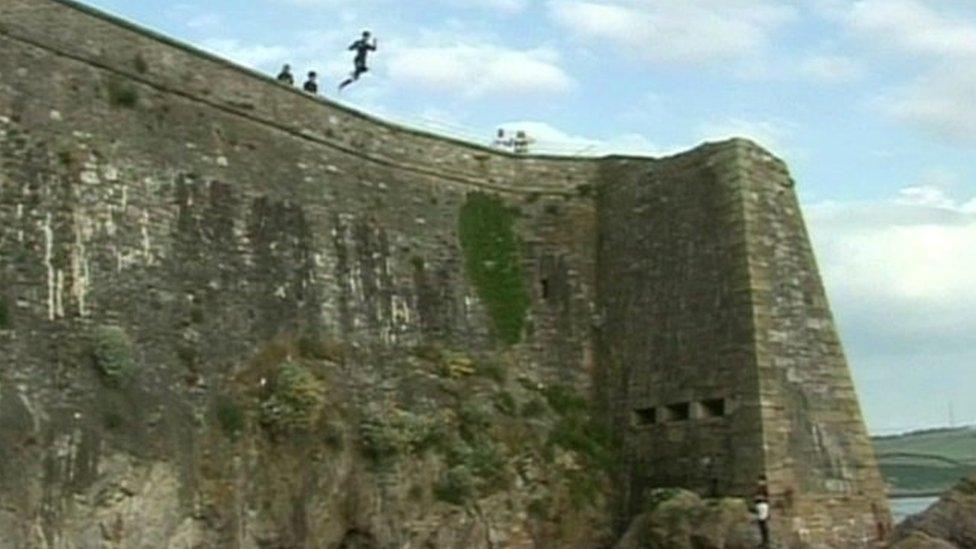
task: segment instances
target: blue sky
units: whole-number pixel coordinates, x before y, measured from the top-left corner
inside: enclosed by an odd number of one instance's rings
[[[976,159],[976,3],[966,0],[437,0],[415,1],[393,0],[87,0],[89,4],[262,71],[273,73],[286,61],[300,74],[318,70],[326,96],[393,120],[472,140],[487,141],[497,126],[528,129],[542,152],[595,154],[617,152],[657,155],[679,151],[703,141],[738,135],[754,138],[790,163],[871,431],[888,432],[946,424],[950,405],[958,423],[976,423]],[[378,37],[380,49],[371,60],[372,71],[338,98],[335,89],[352,64],[345,47],[367,27]]]

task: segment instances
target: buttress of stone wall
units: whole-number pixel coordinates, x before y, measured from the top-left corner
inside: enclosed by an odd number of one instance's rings
[[[748,496],[762,467],[763,456],[750,318],[751,306],[744,253],[745,242],[732,143],[702,147],[675,157],[654,161],[613,161],[606,164],[599,196],[600,228],[598,285],[603,322],[598,332],[601,365],[611,387],[605,396],[627,440],[632,509],[640,509],[642,493],[649,487],[686,486],[707,494]]]
[[[793,527],[798,536],[838,544],[862,543],[877,536],[878,524],[889,522],[885,490],[861,415],[855,391],[822,284],[790,176],[782,162],[757,149],[743,148],[740,153],[750,275],[754,305],[755,334],[762,407],[763,436],[767,474],[780,511],[800,517]]]

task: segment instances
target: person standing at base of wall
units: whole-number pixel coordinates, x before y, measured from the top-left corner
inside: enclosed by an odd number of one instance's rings
[[[770,547],[769,525],[768,524],[770,513],[770,507],[766,497],[758,496],[755,503],[755,508],[757,520],[757,524],[760,532],[761,542],[761,547]]]

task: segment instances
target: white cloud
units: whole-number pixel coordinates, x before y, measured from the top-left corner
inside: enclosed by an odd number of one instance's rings
[[[848,25],[857,32],[883,46],[897,48],[905,52],[926,55],[976,57],[976,22],[964,20],[957,14],[935,10],[929,4],[916,0],[862,0],[854,3],[844,17]]]
[[[700,126],[698,134],[700,140],[716,141],[738,137],[747,138],[754,141],[774,154],[793,160],[802,159],[805,155],[803,151],[795,146],[793,142],[793,135],[796,128],[796,124],[787,120],[777,119],[750,119],[733,117],[723,120],[706,123]]]
[[[476,8],[485,9],[505,13],[514,13],[521,12],[526,6],[529,0],[439,0],[442,2],[459,7]]]
[[[801,75],[813,81],[828,84],[837,84],[846,83],[858,80],[863,74],[863,68],[857,61],[847,56],[839,55],[811,55],[801,60],[798,70]]]
[[[488,43],[461,43],[445,46],[398,47],[391,51],[386,73],[395,86],[406,86],[417,87],[434,92],[460,94],[467,98],[480,98],[493,95],[513,100],[529,95],[545,96],[567,92],[575,85],[574,80],[558,65],[558,55],[551,49],[517,50]]]
[[[222,18],[218,15],[213,13],[197,14],[189,18],[186,23],[187,27],[197,29],[204,29],[216,27],[221,24]]]
[[[976,319],[971,313],[976,304],[976,221],[974,201],[955,200],[938,187],[919,185],[902,189],[895,198],[871,202],[814,204],[806,209],[824,276],[832,292],[833,302],[852,309],[882,306],[887,310],[877,310],[879,320],[896,310],[905,316],[903,325],[923,329],[957,330],[961,321],[969,328],[976,329]],[[938,334],[926,333],[934,338]]]
[[[556,23],[568,29],[581,39],[599,44],[608,43],[653,63],[713,64],[756,56],[768,49],[774,33],[796,17],[794,9],[769,0],[647,0],[628,1],[615,0],[549,0],[550,15]]]
[[[528,120],[504,122],[497,127],[504,129],[508,135],[514,135],[516,131],[524,131],[533,141],[530,147],[530,152],[543,154],[580,155],[601,156],[611,154],[646,156],[657,156],[674,152],[665,150],[654,144],[646,137],[641,134],[633,133],[621,134],[602,139],[569,133],[544,122]]]
[[[511,14],[521,12],[526,6],[529,0],[435,0],[436,2],[449,7],[489,10],[504,14]],[[317,7],[325,7],[348,6],[348,0],[272,0],[276,2],[312,8]],[[395,0],[360,0],[359,5],[368,4],[379,5],[388,4],[395,4]]]
[[[201,48],[245,66],[256,69],[264,67],[272,63],[277,63],[287,59],[290,53],[288,48],[276,45],[272,46],[257,44],[244,44],[235,39],[226,39],[213,38],[202,41]]]
[[[856,35],[877,49],[899,56],[894,59],[905,68],[908,60],[917,64],[913,71],[922,74],[910,82],[891,89],[876,99],[875,105],[885,114],[941,138],[956,142],[976,142],[976,23],[975,19],[953,11],[948,3],[924,2],[920,0],[861,0],[845,6],[833,5],[829,14]]]
[[[896,89],[878,99],[877,104],[882,111],[897,119],[949,140],[958,141],[976,142],[976,57],[971,63],[943,66],[928,73],[909,84]]]

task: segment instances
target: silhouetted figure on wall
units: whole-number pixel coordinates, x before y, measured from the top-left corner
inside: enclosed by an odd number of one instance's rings
[[[340,91],[353,82],[358,80],[361,75],[369,70],[366,64],[368,52],[377,50],[377,41],[374,37],[372,42],[369,41],[371,35],[369,31],[364,31],[361,38],[349,46],[349,51],[356,51],[356,55],[354,59],[354,69],[349,78],[342,82],[339,87]]]
[[[517,130],[513,145],[513,152],[516,154],[527,154],[529,151],[529,147],[535,140],[531,138],[522,130]]]
[[[493,140],[492,145],[497,148],[502,149],[511,150],[514,146],[514,139],[507,137],[503,128],[498,128],[495,139]]]
[[[277,81],[290,85],[294,85],[294,78],[292,74],[290,65],[285,64],[280,72],[277,77]]]
[[[303,86],[304,91],[315,95],[318,91],[318,86],[316,82],[317,74],[313,71],[308,72],[308,78]]]

